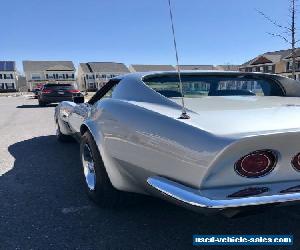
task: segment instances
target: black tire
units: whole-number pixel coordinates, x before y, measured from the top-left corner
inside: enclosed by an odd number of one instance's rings
[[[103,162],[97,146],[92,136],[89,132],[85,132],[82,138],[80,146],[80,153],[83,166],[84,166],[84,160],[85,147],[88,146],[90,151],[92,160],[94,164],[95,182],[94,188],[90,188],[88,185],[86,175],[84,174],[85,185],[89,198],[99,205],[100,207],[105,208],[115,208],[121,203],[122,193],[113,187],[107,173]]]
[[[39,106],[44,107],[46,106],[46,103],[42,101],[40,99],[38,100]]]
[[[58,141],[61,142],[65,143],[66,142],[72,142],[74,141],[72,137],[68,135],[63,134],[60,129],[60,127],[57,121],[56,124],[56,136]]]

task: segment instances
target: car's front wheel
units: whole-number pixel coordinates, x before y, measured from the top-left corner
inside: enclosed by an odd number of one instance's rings
[[[107,173],[103,162],[97,146],[92,136],[89,132],[85,132],[82,138],[80,146],[80,151],[83,169],[84,178],[85,182],[86,189],[89,197],[101,207],[108,208],[112,208],[117,206],[121,201],[121,192],[115,189],[111,183]]]

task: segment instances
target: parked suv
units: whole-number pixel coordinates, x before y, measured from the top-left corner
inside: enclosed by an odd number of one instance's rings
[[[83,95],[79,90],[75,88],[73,84],[45,84],[42,88],[40,92],[38,94],[38,101],[40,106],[44,106],[51,103],[55,103],[63,101],[71,101],[78,102],[78,99],[80,99],[80,103],[84,101],[84,97]]]

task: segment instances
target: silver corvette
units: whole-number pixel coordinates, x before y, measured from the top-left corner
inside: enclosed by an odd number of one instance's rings
[[[182,99],[177,72],[133,73],[112,79],[86,103],[61,102],[55,109],[55,122],[57,126],[57,138],[61,141],[68,141],[73,136],[81,142],[80,151],[86,187],[89,196],[102,207],[118,206],[124,191],[157,196],[201,212],[231,211],[275,205],[283,205],[292,204],[300,200],[300,83],[291,79],[271,74],[232,72],[222,72],[183,72],[181,76],[184,99]],[[181,117],[183,100],[187,115]]]

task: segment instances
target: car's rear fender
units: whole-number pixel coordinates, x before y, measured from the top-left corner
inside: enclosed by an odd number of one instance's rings
[[[105,144],[104,134],[102,130],[103,128],[102,123],[100,119],[95,119],[95,117],[100,118],[98,110],[94,109],[94,111],[90,117],[82,124],[80,129],[81,135],[88,131],[92,136],[97,146],[105,168],[111,182],[114,187],[119,190],[131,192],[144,193],[144,192],[140,187],[136,186],[129,176],[126,173],[117,161],[111,157],[111,155]]]
[[[193,126],[186,124],[178,119],[165,116],[157,112],[151,111],[134,104],[125,101],[108,99],[98,102],[92,110],[91,116],[86,123],[95,139],[113,185],[117,188],[122,190],[143,189],[149,176],[158,175],[164,176],[174,180],[177,180],[190,186],[198,188],[210,164],[216,156],[223,148],[232,143],[232,139],[219,137],[215,136]],[[177,112],[173,117],[177,117]]]

